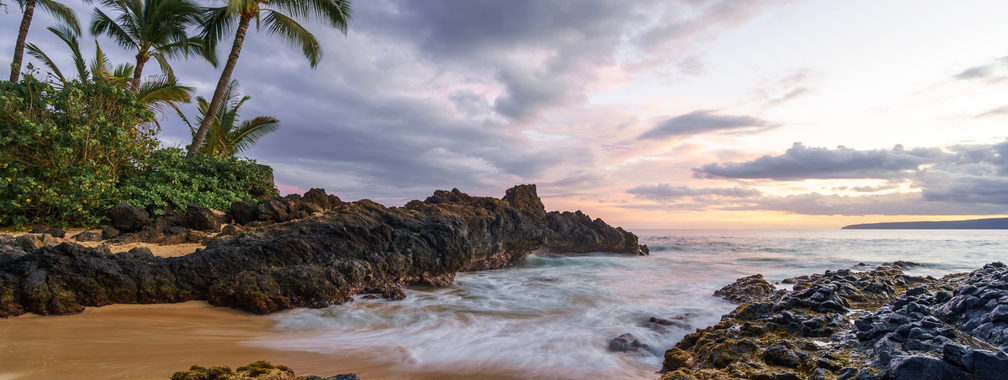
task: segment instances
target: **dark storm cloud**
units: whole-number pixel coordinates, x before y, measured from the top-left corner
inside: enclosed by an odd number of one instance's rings
[[[654,185],[643,185],[627,190],[627,193],[634,194],[637,199],[646,199],[658,201],[669,201],[678,200],[683,198],[713,196],[727,198],[751,198],[760,196],[762,194],[758,190],[740,187],[706,187],[698,188],[686,186],[676,186],[668,184],[658,184]]]
[[[889,179],[902,177],[917,171],[922,165],[943,159],[947,154],[937,148],[922,148],[906,150],[900,144],[889,150],[856,150],[841,146],[836,149],[808,147],[800,143],[796,143],[783,154],[775,156],[766,155],[751,161],[734,163],[713,163],[694,169],[694,176],[700,178],[771,179],[777,180],[816,179],[842,178],[847,179],[874,178]]]
[[[701,110],[670,118],[659,123],[652,129],[640,135],[638,139],[656,139],[688,136],[712,132],[757,132],[776,127],[764,120],[749,116],[715,115],[712,111]]]

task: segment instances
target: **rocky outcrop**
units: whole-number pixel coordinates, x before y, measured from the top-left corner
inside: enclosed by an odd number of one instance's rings
[[[538,249],[560,252],[584,252],[601,251],[634,254],[641,252],[635,235],[580,213],[541,213],[532,211],[530,199],[538,199],[534,186],[526,185],[509,190],[513,201],[484,197],[472,197],[457,190],[439,191],[423,202],[414,201],[401,208],[383,206],[368,200],[331,205],[330,209],[306,218],[239,231],[212,239],[206,248],[182,257],[158,258],[140,250],[114,254],[105,250],[64,243],[0,258],[0,315],[7,316],[28,312],[43,314],[79,313],[84,307],[121,303],[158,303],[200,300],[257,313],[267,313],[295,307],[321,307],[346,302],[356,293],[374,293],[389,298],[402,298],[404,285],[417,284],[444,286],[451,283],[456,272],[508,267]]]
[[[840,270],[793,279],[794,289],[777,298],[760,299],[742,304],[717,324],[688,335],[665,354],[663,379],[765,378],[770,379],[1001,379],[1008,370],[1008,356],[1004,351],[1008,332],[998,308],[1008,304],[1008,290],[1005,286],[1008,270],[1002,263],[993,263],[969,274],[951,275],[941,279],[907,276],[901,271],[914,263],[895,262],[867,271]],[[752,282],[753,276],[739,281]]]
[[[171,380],[361,380],[356,374],[342,374],[330,377],[310,376],[295,376],[295,372],[287,366],[275,365],[265,361],[258,361],[234,370],[225,366],[219,366],[208,368],[193,365],[189,370],[176,372],[172,375]]]

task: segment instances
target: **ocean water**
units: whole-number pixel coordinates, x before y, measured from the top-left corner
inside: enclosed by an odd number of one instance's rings
[[[993,261],[1008,261],[1008,231],[948,230],[800,230],[790,231],[638,230],[642,243],[650,245],[651,255],[646,257],[606,254],[576,255],[534,254],[516,268],[460,274],[452,287],[444,289],[410,289],[402,301],[368,300],[360,298],[351,303],[320,310],[298,309],[269,316],[276,322],[271,335],[247,344],[282,350],[348,354],[363,357],[402,373],[443,373],[505,376],[519,378],[653,378],[661,365],[661,353],[694,329],[715,323],[734,306],[712,296],[713,291],[743,276],[761,272],[771,283],[793,276],[897,260],[913,261],[923,265],[908,273],[937,276],[974,269]],[[614,353],[607,350],[608,341],[622,333],[632,333],[654,350],[643,354]],[[644,326],[651,316],[667,318],[681,315],[689,325],[660,332]]]

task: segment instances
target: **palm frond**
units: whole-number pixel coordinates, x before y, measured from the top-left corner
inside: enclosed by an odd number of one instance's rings
[[[100,78],[107,81],[111,75],[108,70],[109,61],[97,41],[95,41],[96,51],[94,59],[92,61],[90,70],[96,81]]]
[[[202,154],[223,157],[230,157],[247,150],[265,136],[276,131],[279,127],[279,121],[271,116],[261,116],[238,124],[239,109],[251,97],[241,95],[239,83],[232,80],[225,89],[224,95],[225,103],[215,115],[209,125],[203,144],[198,151]],[[208,101],[202,97],[197,97],[197,104],[200,111],[200,124],[207,117]],[[195,136],[195,129],[189,123],[191,130]],[[184,120],[188,123],[188,119],[182,116]]]
[[[44,10],[51,16],[61,23],[69,27],[78,35],[79,35],[81,31],[79,22],[73,9],[59,2],[52,0],[38,0],[36,4]]]
[[[166,76],[160,76],[142,82],[136,91],[136,97],[138,102],[155,111],[162,111],[173,104],[183,103],[187,103],[191,101],[194,88],[180,85],[174,78],[170,78]]]
[[[349,0],[273,0],[269,2],[270,7],[285,13],[294,18],[302,19],[306,20],[311,19],[318,19],[341,31],[345,34],[347,32],[348,24],[351,18],[351,8]]]
[[[153,56],[159,64],[162,74],[168,77],[175,78],[175,76],[172,68],[166,57],[162,54],[155,54]]]
[[[82,81],[88,81],[90,77],[86,63],[81,53],[78,38],[80,34],[70,26],[65,25],[49,26],[47,30],[54,34],[70,48],[74,64],[78,74],[78,78]]]
[[[46,55],[38,46],[33,43],[27,43],[26,46],[27,53],[32,56],[39,60],[50,69],[53,74],[63,83],[67,82],[67,80],[58,67],[51,58]]]
[[[200,37],[202,41],[203,55],[206,57],[214,57],[211,62],[216,65],[216,45],[227,34],[232,30],[237,20],[237,14],[230,12],[228,7],[217,7],[215,8],[207,8],[204,12],[203,18],[201,22],[203,26],[203,31]]]
[[[309,61],[310,65],[314,68],[319,62],[321,55],[321,47],[315,36],[293,19],[281,13],[271,10],[264,10],[263,25],[269,33],[285,39],[287,41],[300,46],[303,54]]]
[[[231,132],[230,137],[230,143],[232,155],[246,151],[259,141],[263,137],[276,131],[280,128],[279,120],[271,116],[259,116],[253,119],[243,122],[237,130]]]
[[[99,8],[95,8],[92,17],[91,32],[95,35],[106,35],[111,38],[121,47],[128,50],[137,50],[138,42],[134,39],[132,34],[125,29],[115,20],[106,14]],[[105,1],[106,5],[110,5],[110,3],[120,3],[117,1]]]

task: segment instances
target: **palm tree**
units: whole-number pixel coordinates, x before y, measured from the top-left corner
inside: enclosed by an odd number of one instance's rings
[[[347,30],[347,24],[351,17],[350,0],[226,0],[226,6],[206,9],[203,37],[208,51],[215,51],[216,44],[236,24],[234,41],[226,63],[205,114],[217,114],[222,102],[240,53],[250,22],[255,19],[257,29],[263,29],[268,33],[286,40],[292,44],[299,46],[313,69],[317,65],[321,54],[321,49],[316,37],[297,22],[295,18],[317,17],[345,34]],[[213,118],[203,118],[187,153],[191,155],[200,151]]]
[[[187,56],[191,53],[197,54],[204,51],[199,39],[187,37],[186,32],[187,25],[198,22],[203,9],[191,0],[101,0],[102,4],[118,12],[118,16],[114,19],[98,8],[94,10],[91,31],[94,35],[105,35],[111,38],[124,49],[136,51],[136,63],[134,67],[132,83],[130,89],[134,91],[140,87],[141,77],[144,66],[150,58],[155,58],[160,65],[162,74],[174,78],[172,70],[167,60],[179,56]]]
[[[95,57],[89,64],[82,55],[79,43],[79,34],[71,27],[63,25],[46,28],[64,42],[69,48],[77,75],[76,79],[82,82],[102,82],[124,89],[131,88],[135,75],[135,69],[130,63],[122,64],[110,69],[111,65],[97,41],[95,42],[96,50]],[[180,85],[174,77],[165,75],[144,80],[133,92],[138,102],[153,111],[163,112],[168,108],[177,108],[180,103],[190,103],[194,88]],[[49,56],[36,45],[29,42],[27,46],[28,54],[41,61],[60,82],[65,84],[73,79],[66,76]]]
[[[23,16],[15,46],[14,54],[11,65],[10,82],[17,82],[19,79],[27,36],[36,6],[39,6],[53,17],[72,28],[79,33],[80,28],[76,16],[71,8],[63,4],[53,0],[15,0],[23,10]]]
[[[260,116],[239,123],[239,109],[251,97],[240,95],[238,81],[232,80],[227,87],[224,94],[225,104],[210,120],[210,126],[205,143],[201,148],[199,153],[221,158],[232,157],[249,149],[263,137],[276,131],[279,127],[279,120],[271,116]],[[201,115],[199,119],[200,123],[207,118],[209,103],[204,97],[197,97],[197,102]],[[186,117],[176,108],[179,115],[189,126],[195,136],[196,130]]]

